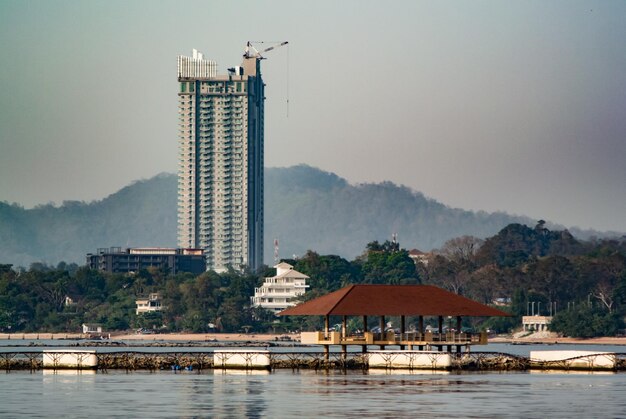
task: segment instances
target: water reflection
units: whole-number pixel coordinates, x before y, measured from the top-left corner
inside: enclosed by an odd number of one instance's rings
[[[545,370],[529,370],[530,374],[541,375],[602,375],[614,375],[619,373],[614,371],[602,370],[589,371],[579,370],[567,370],[559,369],[561,370],[555,369],[551,370],[546,368]]]
[[[85,369],[81,370],[75,369],[43,369],[42,372],[43,376],[72,376],[95,375],[97,370],[89,369]]]
[[[265,412],[267,407],[267,398],[265,394],[266,388],[271,385],[272,379],[268,371],[256,370],[247,371],[237,370],[214,370],[212,374],[212,388],[207,390],[210,392],[208,395],[213,406],[212,412],[215,416],[226,417],[247,417],[256,418],[265,416]]]
[[[459,418],[463,417],[622,417],[626,408],[626,374],[563,372],[503,373],[458,373],[425,371],[327,372],[281,370],[270,374],[266,371],[216,371],[175,373],[171,371],[126,373],[122,371],[103,373],[64,370],[31,373],[25,371],[0,374],[0,417],[230,417],[352,417],[359,416],[364,418],[422,416]]]
[[[215,375],[243,375],[247,376],[254,375],[270,375],[270,371],[266,370],[250,370],[228,369],[224,369],[222,370],[216,369],[211,372]]]
[[[434,370],[404,369],[381,369],[371,368],[367,371],[369,375],[449,375],[450,373],[449,371],[441,370]]]

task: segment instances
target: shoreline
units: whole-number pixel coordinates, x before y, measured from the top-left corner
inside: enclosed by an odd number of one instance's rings
[[[103,341],[115,342],[128,341],[151,342],[157,341],[176,342],[285,342],[300,342],[300,334],[242,333],[178,333],[156,334],[137,334],[118,332],[110,334],[106,333],[98,334],[104,337]],[[489,339],[489,343],[499,343],[519,345],[548,344],[577,344],[600,345],[626,345],[626,337],[616,337],[576,338],[554,336],[517,338],[509,336],[499,336]],[[0,333],[0,340],[80,340],[94,338],[94,335],[78,333]]]
[[[600,345],[626,345],[626,337],[606,337],[584,338],[559,337],[525,338],[502,337],[489,338],[489,343],[501,343],[517,345],[549,344],[557,344]]]
[[[287,342],[299,342],[299,334],[270,334],[252,333],[248,334],[240,333],[178,333],[156,334],[112,333],[87,334],[76,333],[34,333],[0,333],[0,340],[9,340],[13,341],[28,340],[72,340],[101,339],[110,342],[130,341],[151,342],[155,341],[180,342],[274,342],[280,341]]]

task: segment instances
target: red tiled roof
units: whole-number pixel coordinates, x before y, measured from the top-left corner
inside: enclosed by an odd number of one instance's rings
[[[278,315],[341,315],[352,316],[375,315],[397,316],[404,315],[413,316],[417,315],[434,316],[510,316],[506,312],[493,308],[434,286],[426,285],[350,285],[332,293],[284,310]]]

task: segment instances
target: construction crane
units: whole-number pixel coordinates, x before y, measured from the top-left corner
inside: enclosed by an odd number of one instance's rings
[[[251,41],[248,41],[244,51],[243,58],[249,58],[266,59],[261,55],[274,49],[288,44],[288,41],[285,41],[278,44],[265,49],[259,52],[253,45]]]
[[[248,41],[245,48],[243,56],[244,60],[243,67],[235,67],[232,71],[233,73],[242,76],[244,73],[249,75],[260,74],[260,61],[266,58],[261,55],[283,46],[288,45],[288,41],[280,42],[259,52],[253,45],[253,43],[266,43],[262,41],[253,42],[255,41]],[[289,56],[287,52],[287,74],[286,78],[287,92],[287,97],[286,101],[287,105],[287,118],[289,114]]]

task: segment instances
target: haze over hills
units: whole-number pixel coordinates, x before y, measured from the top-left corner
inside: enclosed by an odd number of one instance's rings
[[[389,183],[352,185],[336,175],[309,166],[302,165],[285,168],[265,168],[265,264],[273,264],[273,239],[279,238],[281,258],[301,255],[310,249],[322,254],[336,254],[351,259],[363,252],[366,244],[374,240],[385,241],[397,232],[401,247],[428,250],[439,247],[448,239],[464,235],[485,237],[493,235],[512,222],[534,226],[537,220],[503,213],[474,212],[448,207],[406,187]],[[0,202],[0,262],[26,267],[33,262],[42,262],[55,265],[61,261],[83,264],[86,253],[95,252],[98,248],[114,246],[131,247],[151,246],[176,247],[176,221],[177,179],[175,174],[160,174],[147,180],[136,181],[102,200],[89,203],[68,201],[59,206],[44,205],[27,210],[15,204]],[[582,238],[601,233],[571,229],[572,233]]]

